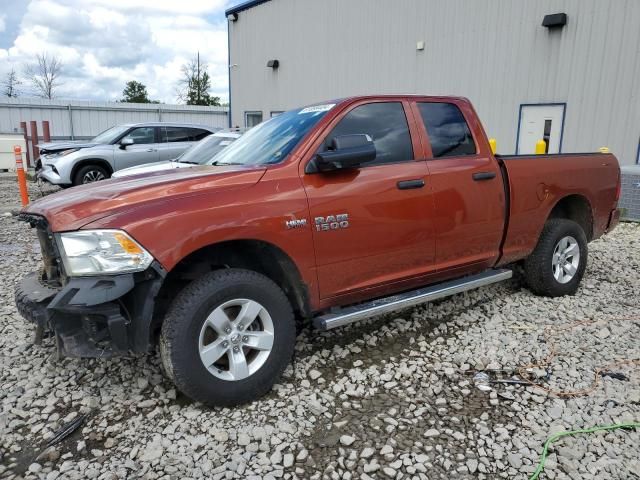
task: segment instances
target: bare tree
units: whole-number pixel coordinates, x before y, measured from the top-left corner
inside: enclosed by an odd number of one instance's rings
[[[220,105],[220,98],[208,94],[211,87],[211,81],[208,72],[208,64],[200,62],[199,52],[198,51],[196,57],[182,66],[182,78],[179,82],[177,97],[188,105],[211,105],[216,106]]]
[[[58,57],[45,53],[38,54],[36,63],[28,65],[25,70],[25,74],[31,81],[38,95],[44,98],[51,99],[54,97],[56,89],[62,84],[60,80],[61,72],[63,64]]]
[[[2,84],[4,88],[4,95],[11,98],[16,98],[19,94],[18,87],[22,83],[19,79],[17,74],[13,67],[7,74],[5,79]]]

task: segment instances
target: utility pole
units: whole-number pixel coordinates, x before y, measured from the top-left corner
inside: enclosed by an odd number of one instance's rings
[[[201,95],[201,91],[200,93],[201,87],[200,69],[199,50],[197,53],[197,84],[196,88],[197,96],[197,105],[200,105]]]

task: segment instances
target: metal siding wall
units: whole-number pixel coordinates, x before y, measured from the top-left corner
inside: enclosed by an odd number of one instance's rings
[[[158,108],[162,121],[169,122],[195,123],[222,128],[227,128],[227,109],[223,107],[209,107],[156,104],[132,104],[68,101],[54,100],[50,101],[28,98],[0,99],[0,132],[9,133],[17,130],[21,121],[38,121],[39,134],[42,135],[41,121],[46,120],[50,122],[52,137],[71,137],[71,126],[68,105],[72,107],[73,133],[76,138],[91,137],[117,124],[146,122],[158,122]]]
[[[274,0],[240,13],[238,22],[229,22],[230,33],[231,69],[233,125],[243,125],[245,111],[262,109],[265,120],[271,110],[284,110],[309,103],[356,94],[379,93],[410,93],[463,95],[472,100],[490,135],[497,138],[499,153],[514,153],[520,103],[567,102],[562,151],[590,151],[606,145],[626,164],[634,163],[640,132],[640,0],[539,0],[533,1],[497,0],[404,0],[400,2],[381,0]],[[544,14],[567,12],[569,22],[561,31],[551,31],[541,26]],[[265,66],[269,59],[280,59],[280,68],[275,72]],[[424,40],[426,49],[417,52],[415,43]]]

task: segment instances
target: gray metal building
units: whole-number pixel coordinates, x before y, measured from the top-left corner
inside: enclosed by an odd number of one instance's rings
[[[309,103],[357,94],[386,93],[450,94],[471,98],[490,136],[497,138],[499,153],[532,153],[535,141],[548,136],[550,152],[592,151],[607,145],[623,164],[640,163],[640,0],[632,0],[316,0],[253,0],[228,9],[231,124],[250,126],[284,110]],[[546,15],[564,13],[547,19],[556,25],[542,26]]]
[[[20,132],[20,122],[36,121],[41,129],[41,122],[45,120],[50,122],[52,139],[88,139],[117,124],[161,121],[172,122],[197,123],[214,127],[225,128],[228,123],[226,107],[195,106],[160,104],[141,104],[106,102],[95,102],[70,100],[46,100],[38,98],[0,98],[0,133],[13,133]],[[38,133],[42,137],[42,129]]]

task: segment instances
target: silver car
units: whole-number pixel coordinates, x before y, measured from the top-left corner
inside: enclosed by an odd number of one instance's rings
[[[179,168],[188,168],[197,165],[207,165],[212,163],[214,156],[243,135],[244,129],[234,128],[236,129],[221,130],[209,136],[187,150],[175,160],[157,162],[123,169],[113,173],[112,178],[119,178],[134,175],[147,174]]]
[[[214,133],[217,129],[207,126],[192,124],[166,123],[142,123],[115,126],[103,132],[86,143],[49,143],[40,145],[40,161],[41,169],[38,173],[38,177],[54,185],[69,186],[89,183],[108,178],[116,171],[126,168],[144,164],[175,159],[196,142]]]

